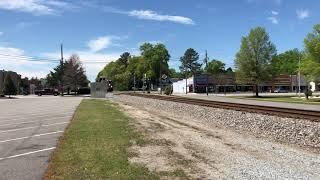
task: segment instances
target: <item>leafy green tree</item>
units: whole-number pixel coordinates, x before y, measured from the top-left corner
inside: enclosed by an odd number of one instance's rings
[[[8,75],[10,74],[6,75],[4,83],[4,87],[3,91],[4,95],[9,95],[9,98],[11,98],[11,95],[16,95],[17,93],[17,89],[10,75]]]
[[[223,62],[219,60],[214,59],[208,63],[208,67],[205,68],[206,72],[213,75],[221,74],[226,72],[225,69],[225,63],[223,63]]]
[[[292,49],[294,50],[289,50],[285,52],[278,55],[278,59],[280,64],[280,73],[285,74],[292,75],[296,74],[299,68],[299,59],[301,58],[302,54],[298,49]]]
[[[183,74],[181,72],[177,72],[174,68],[170,68],[169,71],[169,77],[172,78],[183,78]]]
[[[129,60],[131,57],[130,53],[128,52],[124,52],[120,57],[118,60],[125,66],[125,68],[128,66]]]
[[[255,93],[258,98],[259,94],[259,84],[264,81],[270,79],[270,74],[272,58],[276,55],[276,49],[274,44],[269,40],[269,36],[265,29],[261,27],[258,27],[251,30],[248,36],[242,37],[241,45],[239,51],[236,55],[235,63],[236,67],[236,73],[237,81],[243,83],[247,83],[251,84],[255,86]]]
[[[233,69],[230,67],[226,69],[226,74],[233,75],[234,73]]]
[[[150,83],[159,84],[160,74],[164,74],[169,75],[170,71],[169,70],[168,62],[170,58],[169,52],[163,44],[158,44],[154,45],[149,43],[144,43],[140,48],[141,56],[135,56],[131,57],[129,53],[126,52],[121,55],[119,59],[106,65],[103,70],[98,73],[97,80],[98,80],[100,76],[104,76],[108,79],[113,81],[113,85],[115,89],[120,90],[130,90],[134,85],[134,79],[138,88],[139,87],[143,86],[146,81],[144,74],[146,74],[146,77]]]
[[[281,65],[280,60],[278,56],[274,56],[271,61],[270,73],[272,86],[271,88],[271,92],[274,92],[275,88],[275,78],[279,76],[281,73],[281,67],[282,63]]]
[[[164,44],[158,44],[154,45],[150,43],[144,43],[140,48],[141,54],[145,61],[145,67],[147,76],[152,80],[150,81],[154,83],[158,82],[159,84],[160,76],[160,75],[164,74],[168,75],[169,73],[169,67],[168,62],[170,58],[170,55]]]
[[[318,24],[314,26],[313,32],[308,34],[304,41],[305,47],[305,56],[304,56],[301,68],[303,73],[309,81],[314,81],[319,80],[320,74],[320,24]]]
[[[277,63],[279,74],[294,75],[296,75],[299,69],[299,59],[301,59],[302,55],[302,54],[298,49],[292,49],[294,50],[289,50],[285,52],[278,55],[277,58],[278,62]],[[290,81],[291,91],[293,91],[293,85],[292,78],[290,78]]]

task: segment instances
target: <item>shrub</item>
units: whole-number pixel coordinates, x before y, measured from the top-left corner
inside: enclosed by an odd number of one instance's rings
[[[311,95],[312,97],[312,91],[308,88],[305,92],[306,99],[308,100]]]
[[[170,86],[166,86],[164,92],[165,95],[171,95],[172,93],[172,87]]]

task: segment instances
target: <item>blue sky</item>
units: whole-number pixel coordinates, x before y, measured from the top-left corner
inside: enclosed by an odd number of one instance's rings
[[[89,77],[92,81],[105,64],[91,62],[102,61],[108,62],[116,59],[122,52],[127,51],[135,55],[139,54],[138,46],[144,42],[165,43],[172,57],[170,66],[177,68],[179,64],[178,59],[188,47],[195,48],[203,59],[206,49],[210,58],[222,59],[228,66],[233,66],[233,59],[240,46],[241,37],[247,34],[252,27],[261,26],[266,28],[279,53],[289,49],[296,48],[303,49],[303,40],[307,33],[312,31],[312,27],[320,21],[320,0],[224,0],[164,0],[160,1],[152,0],[44,0],[0,0],[0,69],[13,70],[25,76],[31,76],[44,77],[55,64],[48,62],[31,62],[27,60],[40,59],[50,59],[54,60],[60,58],[59,49],[60,43],[64,44],[65,58],[76,52],[84,62]]]

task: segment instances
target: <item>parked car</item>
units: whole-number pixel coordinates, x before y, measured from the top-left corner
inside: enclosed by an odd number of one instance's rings
[[[46,88],[42,90],[37,90],[36,89],[35,94],[39,96],[46,95],[51,95],[58,96],[60,94],[57,90],[48,88]]]
[[[281,89],[278,89],[274,90],[274,93],[288,93],[288,90]]]
[[[80,87],[79,89],[75,91],[74,89],[70,91],[72,92],[71,93],[79,95],[86,95],[90,94],[91,90],[89,87]]]

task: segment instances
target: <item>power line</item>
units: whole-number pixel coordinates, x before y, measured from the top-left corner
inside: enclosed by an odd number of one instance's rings
[[[2,56],[15,58],[17,60],[21,60],[36,61],[47,61],[54,62],[59,60],[50,59],[40,58],[31,57],[18,55],[2,54],[0,52],[0,57]]]
[[[6,59],[1,58],[1,56],[10,57],[14,58],[13,60],[35,62],[51,62],[58,63],[61,61],[58,59],[53,59],[39,58],[28,56],[16,55],[4,54],[0,53],[0,61]],[[80,61],[84,63],[90,63],[88,64],[92,63],[94,64],[98,63],[102,63],[106,64],[110,62],[111,61],[94,60],[87,60],[83,61]]]

